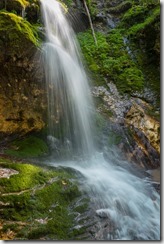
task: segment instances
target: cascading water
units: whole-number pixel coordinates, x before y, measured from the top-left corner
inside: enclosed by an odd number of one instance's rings
[[[77,150],[81,148],[81,152],[87,154],[91,152],[93,147],[92,143],[90,111],[92,108],[92,102],[89,93],[89,89],[86,75],[82,64],[79,57],[78,46],[75,39],[73,30],[69,27],[66,19],[63,14],[63,10],[59,2],[52,0],[41,0],[44,18],[45,21],[46,35],[47,40],[43,48],[45,56],[46,83],[48,98],[48,112],[49,132],[50,136],[56,136],[62,140],[63,134],[73,145],[71,146]]]
[[[93,108],[92,102],[86,74],[82,65],[75,36],[64,15],[62,5],[55,0],[41,0],[47,40],[43,47],[45,62],[46,86],[47,86],[48,102],[49,132],[50,136],[55,137],[59,130],[60,132],[59,137],[62,133],[71,142],[72,148],[81,149],[81,156],[88,155],[91,157],[79,157],[79,160],[70,160],[58,162],[54,159],[45,163],[56,166],[60,165],[73,168],[81,172],[85,179],[84,188],[88,193],[92,202],[95,207],[95,214],[104,218],[113,225],[113,229],[106,230],[104,234],[94,238],[98,240],[160,240],[160,199],[159,195],[153,188],[148,180],[137,176],[128,170],[128,163],[115,156],[112,152],[108,161],[104,159],[103,154],[95,151],[93,146],[92,125],[93,125],[91,115]],[[102,227],[100,223],[100,232]],[[60,130],[61,125],[63,131]]]

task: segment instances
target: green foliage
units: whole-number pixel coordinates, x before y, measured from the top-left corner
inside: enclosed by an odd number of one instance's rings
[[[122,1],[113,7],[107,2],[108,9],[110,13],[119,14],[120,16],[120,22],[114,30],[109,31],[105,34],[97,32],[96,37],[99,45],[96,47],[93,40],[92,33],[89,31],[83,33],[79,33],[78,37],[87,66],[91,72],[95,85],[106,85],[106,81],[109,80],[113,81],[116,85],[119,92],[131,94],[135,91],[140,91],[143,89],[144,85],[150,87],[155,91],[155,94],[159,94],[159,73],[160,51],[160,2],[155,0],[146,1],[142,0],[136,1],[130,1]],[[95,2],[87,0],[88,6],[90,6]]]
[[[143,73],[145,80],[144,85],[153,91],[156,105],[158,108],[160,105],[160,95],[159,97],[160,89],[160,30],[160,6],[159,1],[139,1],[139,3],[133,3],[133,7],[126,12],[123,16],[119,27],[124,28],[122,32],[129,40],[129,45],[136,63],[138,67]]]
[[[97,7],[97,2],[93,0],[86,0],[87,5],[92,19],[93,21],[98,12]]]
[[[17,140],[12,143],[9,150],[8,148],[6,151],[6,153],[9,155],[19,157],[37,157],[43,155],[48,152],[48,147],[45,142],[41,139],[34,136],[30,136],[24,139]]]
[[[148,26],[152,25],[158,18],[159,20],[160,12],[160,7],[158,7],[160,6],[156,7],[144,21],[145,22],[139,23],[138,23],[134,25],[129,29],[127,33],[129,34],[127,35],[134,36],[134,38],[136,38],[136,34],[138,34],[138,32],[141,36],[142,34],[144,30],[144,29],[148,28]]]
[[[127,11],[124,15],[122,19],[122,20],[125,24],[126,21],[127,25],[133,26],[131,25],[141,22],[143,22],[147,13],[148,13],[148,9],[143,6],[139,5],[135,6],[134,6]]]
[[[80,33],[78,37],[84,56],[90,69],[99,81],[95,84],[100,85],[104,83],[103,77],[110,78],[116,84],[119,91],[122,92],[131,92],[142,89],[143,85],[144,79],[142,72],[138,69],[136,64],[131,58],[127,51],[124,43],[122,34],[121,34],[120,30],[111,30],[107,36],[101,33],[96,33],[96,36],[98,44],[96,48],[92,36],[90,32]]]

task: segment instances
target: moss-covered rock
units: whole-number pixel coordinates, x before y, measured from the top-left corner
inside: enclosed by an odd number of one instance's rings
[[[12,142],[9,147],[9,149],[5,150],[5,153],[12,156],[19,157],[24,157],[22,158],[31,157],[37,157],[48,153],[48,147],[45,142],[41,139],[35,136],[29,136],[24,139],[20,139]]]
[[[122,1],[121,3],[113,7],[111,7],[110,3],[107,2],[107,7],[109,7],[109,10],[107,10],[111,13],[117,14],[121,14],[123,13],[132,7],[132,1]]]
[[[0,33],[1,37],[0,44],[0,65],[1,67],[0,78],[0,128],[1,138],[6,138],[15,134],[21,133],[24,134],[28,132],[41,130],[45,125],[45,121],[43,120],[45,108],[45,99],[43,87],[41,83],[43,76],[43,71],[41,70],[39,56],[39,40],[36,28],[21,17],[15,14],[4,11],[0,11]]]
[[[29,43],[38,46],[39,44],[37,33],[33,26],[28,22],[21,17],[13,13],[5,12],[1,11],[0,14],[0,25],[1,41],[1,45],[5,43],[8,44],[7,49],[8,50],[4,50],[11,54],[18,54],[24,46],[28,47]]]
[[[51,170],[46,168],[43,168],[29,164],[15,163],[5,160],[1,158],[0,167],[0,181],[1,199],[0,204],[1,218],[0,223],[1,227],[0,240],[68,240],[76,237],[71,229],[74,223],[74,214],[69,212],[69,208],[73,203],[81,194],[78,188],[75,180],[72,182],[73,175],[62,169]],[[1,178],[1,170],[5,168],[15,169],[18,173],[7,178]],[[83,209],[76,209],[76,211],[82,212],[86,209],[83,205]]]
[[[6,0],[8,1],[4,1],[0,2],[0,9],[2,9],[9,12],[17,14],[17,15],[22,17],[28,21],[33,24],[36,23],[40,22],[40,4],[39,0]]]
[[[7,11],[15,13],[21,16],[22,16],[22,12],[24,8],[25,9],[29,4],[29,1],[25,0],[10,0],[4,1],[6,0],[2,1],[1,1],[0,5],[0,9],[3,9]]]

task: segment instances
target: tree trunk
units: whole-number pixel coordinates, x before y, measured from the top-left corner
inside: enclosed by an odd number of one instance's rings
[[[83,0],[84,4],[88,17],[90,25],[92,32],[92,36],[93,34],[94,41],[97,47],[97,41],[94,30],[91,18],[89,10],[87,4],[85,0]]]

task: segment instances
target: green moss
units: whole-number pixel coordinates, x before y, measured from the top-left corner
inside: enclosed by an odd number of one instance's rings
[[[110,7],[109,9],[111,14],[112,13],[116,14],[120,13],[121,14],[126,11],[130,8],[132,7],[132,2],[130,1],[124,1],[120,3],[121,4],[114,6],[116,7]]]
[[[160,108],[160,67],[160,44],[159,46],[160,40],[160,6],[158,1],[140,1],[140,5],[134,6],[131,10],[127,11],[122,19],[120,26],[125,28],[123,32],[125,36],[127,36],[129,41],[129,45],[138,68],[138,69],[142,71],[144,79],[144,86],[151,90],[154,95],[155,106]]]
[[[9,42],[11,42],[13,45],[13,50],[15,46],[16,47],[19,48],[24,44],[25,40],[25,39],[31,42],[36,46],[38,46],[39,45],[37,33],[36,29],[28,22],[21,17],[13,13],[10,13],[2,11],[0,13],[0,32],[1,36],[3,36],[4,41]]]
[[[88,205],[88,203],[84,203],[80,205],[75,208],[74,210],[80,213],[82,213],[87,209]]]
[[[145,17],[148,12],[148,8],[145,7],[141,5],[136,5],[138,6],[134,6],[127,11],[124,15],[122,19],[122,21],[127,23],[127,25],[131,25],[144,21]]]
[[[15,231],[17,240],[34,240],[44,237],[53,240],[66,240],[72,238],[73,235],[71,229],[74,223],[74,215],[69,213],[70,203],[72,205],[76,198],[82,195],[81,194],[76,184],[75,177],[73,183],[70,179],[74,176],[63,169],[54,170],[46,169],[28,164],[5,162],[5,160],[1,160],[0,167],[7,167],[15,169],[19,171],[19,174],[11,176],[9,179],[4,179],[0,178],[1,192],[1,201],[9,204],[4,207],[0,218],[4,221],[12,221],[12,226],[7,224],[4,225],[3,232],[7,232],[9,229]],[[19,221],[26,223],[25,225],[19,225]],[[45,220],[44,224],[39,221]]]
[[[0,165],[7,168],[11,168],[18,171],[19,173],[20,174],[13,175],[9,180],[5,178],[1,178],[0,180],[1,184],[1,192],[3,193],[13,191],[11,192],[16,192],[29,189],[33,187],[38,183],[42,183],[53,175],[50,174],[50,175],[42,170],[41,169],[41,168],[34,166],[30,164],[18,164],[20,163],[14,164],[1,162]]]
[[[137,65],[133,59],[129,55],[123,40],[123,35],[122,37],[121,30],[111,30],[107,36],[101,33],[96,33],[97,40],[98,44],[95,48],[94,42],[92,36],[90,32],[80,33],[78,36],[85,59],[94,76],[93,76],[96,81],[96,85],[104,85],[104,80],[102,77],[112,80],[116,85],[118,90],[122,93],[130,93],[137,90],[142,90],[144,82],[144,77],[141,71],[137,67]]]
[[[10,146],[10,149],[8,149],[4,152],[7,154],[12,156],[21,157],[37,157],[43,155],[48,152],[48,147],[45,142],[41,139],[34,136],[30,136],[26,138],[14,141]]]
[[[138,23],[134,25],[129,29],[127,33],[128,33],[128,35],[132,36],[132,34],[136,39],[135,35],[136,37],[136,34],[142,31],[146,28],[151,25],[158,19],[159,19],[160,15],[160,8],[158,5],[142,23]]]
[[[77,236],[76,240],[82,240],[80,236],[80,239],[78,236],[83,234],[86,233],[86,229],[88,228],[84,227],[81,227],[83,228],[75,229],[73,231],[73,236]],[[84,238],[85,240],[85,237]]]
[[[94,0],[86,0],[86,3],[90,13],[92,19],[93,21],[96,16],[98,12],[97,7],[97,2]]]
[[[22,7],[24,7],[28,6],[29,2],[25,0],[14,0],[14,1],[19,3]]]
[[[18,226],[15,224],[4,224],[2,230],[4,232],[8,231],[10,228],[10,231],[17,231],[18,230]]]

